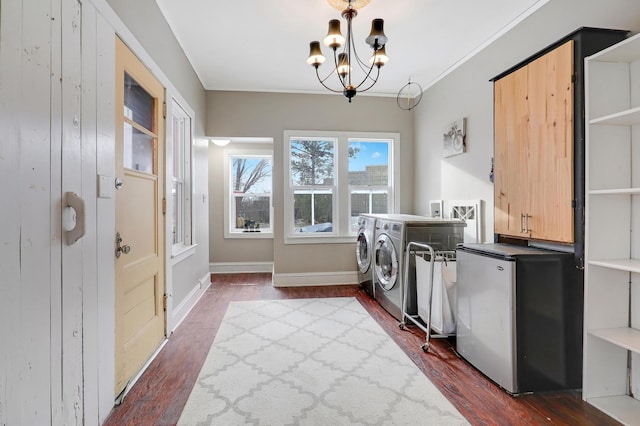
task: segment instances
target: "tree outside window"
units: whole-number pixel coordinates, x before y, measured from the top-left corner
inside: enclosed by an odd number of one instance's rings
[[[333,205],[334,183],[334,169],[335,157],[334,148],[335,140],[301,139],[291,140],[290,150],[291,168],[291,178],[293,187],[294,207],[294,226],[296,232],[333,232]]]
[[[398,157],[393,155],[399,141],[399,135],[395,133],[312,131],[298,131],[288,130],[283,133],[285,142],[284,218],[285,244],[350,242],[357,231],[357,219],[360,214],[394,212],[394,204],[399,203],[398,194],[394,189],[394,182],[399,178]]]
[[[272,180],[272,160],[270,156],[231,155],[230,160],[231,181],[230,226],[232,232],[271,232],[272,224],[271,214]]]

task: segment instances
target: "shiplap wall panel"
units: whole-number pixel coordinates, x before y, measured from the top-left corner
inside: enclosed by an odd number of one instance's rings
[[[2,271],[3,291],[0,309],[7,320],[4,324],[8,335],[2,344],[6,352],[3,357],[0,396],[0,418],[4,424],[49,424],[51,420],[51,359],[50,299],[52,279],[51,272],[52,254],[51,245],[51,158],[58,154],[50,143],[51,69],[52,46],[50,42],[52,25],[51,2],[23,2],[16,0],[7,0],[0,3],[1,59],[2,148],[3,206]]]
[[[115,351],[114,318],[115,294],[114,286],[115,280],[114,260],[115,204],[115,197],[110,198],[98,198],[97,203],[97,246],[98,328],[99,338],[97,350],[98,354],[99,408],[100,424],[107,417],[113,406],[115,382]],[[96,121],[97,141],[97,173],[111,179],[115,179],[115,34],[115,30],[102,14],[98,14],[96,19],[97,29],[97,86]]]
[[[18,397],[12,381],[18,377],[13,366],[20,334],[15,319],[20,313],[19,305],[15,302],[20,300],[20,282],[21,278],[20,263],[20,189],[17,185],[3,184],[0,188],[1,217],[0,224],[0,314],[0,321],[6,326],[0,327],[0,336],[3,343],[0,347],[0,425],[10,424],[19,417]],[[5,1],[0,3],[0,182],[15,182],[20,170],[18,160],[20,156],[20,134],[16,100],[20,99],[21,47],[20,42],[22,27],[22,18],[20,1]]]
[[[84,238],[69,246],[63,238],[62,273],[62,347],[63,351],[62,369],[63,425],[84,424],[83,409],[83,328],[82,323],[83,307],[83,264],[85,252],[84,247],[90,248],[91,242]],[[81,5],[77,0],[62,0],[62,18],[61,33],[62,47],[62,178],[63,194],[71,191],[83,197],[82,176],[83,159],[82,154],[81,121],[81,96],[82,92],[81,75],[82,68],[81,53],[81,28],[82,24]],[[85,207],[92,202],[92,198],[86,198]]]
[[[85,201],[85,211],[86,215],[85,234],[82,240],[82,249],[83,315],[82,330],[84,351],[83,358],[84,382],[83,391],[85,424],[99,423],[98,406],[98,373],[99,369],[97,352],[99,337],[98,331],[97,261],[96,233],[97,227],[97,196],[96,143],[97,135],[96,120],[97,84],[96,80],[97,66],[96,44],[97,40],[96,13],[91,3],[85,1],[82,5],[82,37],[81,41],[82,51],[82,118],[81,125],[82,147],[82,196]]]

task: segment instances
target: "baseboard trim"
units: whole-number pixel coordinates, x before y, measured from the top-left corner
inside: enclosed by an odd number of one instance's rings
[[[211,285],[211,281],[210,274],[208,273],[201,278],[196,285],[179,305],[173,309],[171,321],[174,324],[169,333],[173,333],[197,303]]]
[[[233,273],[273,273],[273,262],[217,262],[215,263],[210,263],[209,267],[210,273],[214,274]]]
[[[274,287],[296,287],[319,286],[344,285],[358,284],[358,275],[356,271],[339,271],[337,272],[298,273],[274,273],[273,278],[273,283]]]

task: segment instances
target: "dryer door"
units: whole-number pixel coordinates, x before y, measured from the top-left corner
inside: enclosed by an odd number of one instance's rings
[[[390,237],[384,233],[378,236],[375,246],[375,276],[377,281],[383,289],[387,291],[392,289],[398,281],[399,267],[398,255],[395,247]]]
[[[361,228],[358,234],[356,248],[356,258],[358,266],[360,272],[364,274],[370,269],[371,261],[370,238],[367,231],[363,228]]]

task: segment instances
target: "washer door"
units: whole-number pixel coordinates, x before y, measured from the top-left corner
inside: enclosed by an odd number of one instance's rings
[[[397,252],[391,239],[385,234],[380,234],[375,245],[375,274],[377,281],[383,289],[387,291],[392,289],[396,284],[398,277],[399,270],[398,267],[399,265]]]
[[[364,229],[360,229],[358,234],[356,248],[356,258],[358,266],[360,272],[364,274],[369,270],[371,263],[370,238],[368,234]]]

